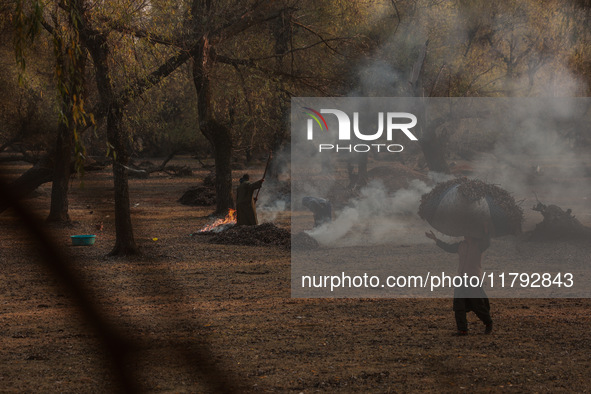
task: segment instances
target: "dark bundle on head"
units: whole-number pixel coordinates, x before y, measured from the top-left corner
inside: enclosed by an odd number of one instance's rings
[[[453,214],[452,210],[457,210],[457,216],[463,219],[470,216],[469,212],[475,205],[482,204],[488,205],[489,215],[489,221],[492,226],[491,232],[496,236],[520,233],[523,220],[523,209],[517,205],[510,193],[496,185],[489,184],[477,179],[468,179],[463,177],[439,183],[428,193],[422,196],[418,212],[420,217],[428,222],[436,228],[438,223],[434,223],[441,217],[442,209],[448,215]],[[450,200],[450,196],[454,193],[456,197]]]

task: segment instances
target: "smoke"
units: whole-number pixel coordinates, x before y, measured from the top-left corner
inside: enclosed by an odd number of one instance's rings
[[[394,96],[398,95],[401,90],[400,82],[403,78],[402,74],[398,71],[388,62],[384,60],[377,60],[366,64],[359,69],[358,74],[359,86],[348,95],[352,97],[365,96],[367,97]]]
[[[420,233],[424,231],[425,225],[416,215],[422,194],[426,193],[432,188],[424,182],[419,180],[412,180],[407,188],[390,193],[379,180],[374,180],[361,190],[358,198],[354,199],[340,211],[336,212],[334,220],[307,232],[311,236],[323,245],[338,246],[348,246],[391,243],[419,243],[424,241]],[[411,227],[417,231],[410,231]]]
[[[285,211],[288,207],[287,201],[281,199],[277,199],[273,201],[269,201],[269,197],[262,200],[261,208],[257,210],[258,219],[260,223],[269,222],[274,222],[278,217],[280,213]]]
[[[474,176],[507,189],[523,202],[525,209],[538,198],[545,203],[578,208],[578,218],[591,225],[591,184],[588,152],[577,148],[582,143],[589,144],[590,106],[585,100],[567,99],[589,92],[588,82],[574,72],[574,64],[588,46],[586,20],[572,1],[544,4],[532,1],[510,2],[475,1],[455,3],[455,8],[447,3],[418,2],[412,10],[401,8],[402,22],[389,37],[382,38],[370,61],[363,63],[358,72],[358,85],[351,95],[378,96],[406,96],[418,93],[428,96],[501,96],[528,97],[522,101],[513,101],[502,111],[497,110],[494,103],[486,101],[479,104],[491,109],[490,114],[469,125],[451,124],[451,129],[457,134],[458,144],[463,149],[462,138],[468,134],[476,135],[485,154],[476,155],[473,162]],[[425,44],[428,52],[418,77],[422,90],[413,90],[410,83],[417,70],[418,53]],[[545,97],[553,99],[535,101],[530,97]],[[387,18],[387,14],[380,8],[380,14]]]
[[[591,223],[591,206],[588,197],[591,193],[591,181],[589,170],[588,155],[577,150],[577,141],[581,136],[585,136],[591,121],[591,102],[587,99],[547,99],[511,100],[511,108],[505,108],[500,117],[498,111],[494,117],[483,121],[489,123],[483,128],[497,127],[501,126],[503,130],[490,153],[481,154],[474,159],[474,176],[486,181],[500,185],[513,193],[518,200],[524,200],[525,209],[531,208],[537,199],[546,204],[554,204],[567,208],[572,208],[583,222]]]
[[[488,110],[488,114],[475,114],[479,119],[466,122],[450,119],[449,128],[461,148],[466,148],[461,139],[468,137],[477,142],[479,153],[472,160],[473,176],[507,189],[522,203],[525,210],[536,197],[548,204],[554,203],[580,209],[577,218],[591,224],[589,160],[576,149],[582,138],[589,139],[590,107],[583,99],[553,99],[534,101],[529,97],[572,97],[588,91],[588,85],[574,74],[571,62],[581,42],[576,37],[583,27],[575,15],[571,4],[544,6],[536,2],[492,3],[484,1],[463,2],[455,9],[447,3],[418,2],[412,11],[402,9],[402,22],[391,36],[380,38],[372,56],[358,66],[356,86],[348,97],[412,96],[418,92],[410,83],[417,75],[422,88],[419,93],[426,96],[479,96],[477,104]],[[390,242],[413,243],[425,227],[416,214],[421,195],[431,189],[423,182],[415,180],[407,188],[392,192],[378,182],[372,182],[335,214],[335,220],[308,232],[323,245],[353,245]],[[306,141],[291,145],[297,168],[303,170],[294,175],[293,201],[297,202],[305,195],[325,197],[338,180],[347,178],[342,160],[327,160],[330,155],[316,155]],[[517,99],[504,106],[482,96],[507,96],[524,97],[521,102]],[[315,143],[335,143],[335,134],[314,135]],[[427,53],[424,64],[416,65],[420,51],[427,44]],[[378,14],[389,19],[392,13],[381,5]],[[444,181],[445,177],[429,174],[433,183]],[[331,117],[327,117],[329,130],[335,128]],[[291,131],[303,137],[304,128]]]

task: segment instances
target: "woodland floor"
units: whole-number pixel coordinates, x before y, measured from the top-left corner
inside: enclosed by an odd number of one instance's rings
[[[197,178],[173,178],[159,173],[146,180],[131,180],[131,204],[136,237],[144,255],[127,260],[105,257],[114,243],[114,225],[111,175],[108,171],[86,174],[83,188],[74,179],[70,200],[72,227],[48,227],[57,242],[74,259],[75,267],[101,309],[118,328],[137,345],[128,363],[141,387],[148,392],[209,392],[183,354],[195,344],[207,344],[217,365],[242,385],[244,391],[269,392],[456,392],[460,391],[559,392],[591,392],[591,299],[491,299],[495,333],[486,337],[474,314],[468,316],[473,330],[468,337],[453,337],[454,321],[450,299],[290,299],[290,251],[284,248],[208,244],[206,237],[190,237],[191,233],[210,222],[211,208],[186,207],[177,202],[183,191],[199,182]],[[36,245],[23,230],[16,213],[8,211],[0,215],[0,392],[110,392],[116,389],[114,375],[95,332],[82,317],[75,301],[45,269]],[[50,185],[46,185],[27,203],[42,218],[48,213]],[[97,243],[91,247],[71,247],[69,234],[97,233]],[[426,257],[415,250],[434,246],[425,244],[406,246],[409,259]],[[278,215],[274,224],[289,229],[289,212]],[[576,252],[591,256],[591,247],[571,244]],[[24,167],[7,167],[16,176]],[[98,233],[95,226],[103,221],[104,229]]]

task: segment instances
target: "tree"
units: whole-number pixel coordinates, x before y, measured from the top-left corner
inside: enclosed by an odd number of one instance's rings
[[[111,55],[108,37],[110,29],[103,30],[92,26],[90,14],[84,0],[75,0],[70,3],[66,3],[66,11],[79,16],[80,28],[80,38],[93,60],[95,78],[100,100],[99,108],[105,112],[107,120],[107,138],[113,159],[115,210],[116,243],[110,255],[131,255],[139,252],[134,237],[131,219],[127,166],[129,161],[129,154],[127,146],[127,136],[123,127],[124,108],[131,100],[140,95],[171,73],[190,58],[187,53],[174,54],[154,71],[138,82],[130,85],[119,94],[116,93],[115,86],[110,65]]]
[[[193,24],[192,29],[198,33],[193,36],[193,44],[191,52],[193,59],[193,80],[197,94],[197,104],[200,130],[211,144],[215,158],[216,214],[225,214],[229,209],[234,207],[232,192],[232,173],[231,164],[233,144],[231,129],[222,121],[217,118],[214,107],[211,83],[212,70],[216,62],[215,49],[225,41],[257,24],[279,17],[283,9],[272,6],[263,5],[259,3],[251,10],[244,13],[238,18],[234,17],[229,21],[219,18],[223,23],[214,23],[203,26]],[[205,17],[209,20],[219,20],[212,15],[214,8],[211,0],[193,0],[191,7],[192,21],[200,21]]]
[[[278,17],[283,6],[277,5],[270,5],[263,2],[247,2],[239,3],[231,11],[226,8],[228,5],[221,1],[215,4],[209,0],[193,0],[188,5],[189,10],[187,19],[181,25],[187,29],[181,33],[181,39],[166,40],[156,34],[147,35],[142,30],[128,24],[122,24],[112,20],[110,26],[118,30],[147,40],[180,48],[181,53],[190,55],[193,60],[192,79],[197,95],[197,110],[199,129],[211,145],[215,161],[216,181],[216,214],[224,214],[234,206],[232,194],[232,170],[231,166],[233,147],[233,137],[229,120],[217,111],[212,83],[212,77],[216,70],[216,64],[232,62],[224,56],[219,56],[218,51],[224,43],[251,28]],[[244,11],[244,5],[250,6]]]
[[[64,29],[54,29],[44,18],[44,7],[40,1],[32,1],[29,15],[24,12],[24,5],[22,1],[17,2],[16,23],[19,40],[15,46],[17,59],[24,69],[24,49],[25,38],[35,38],[42,24],[53,36],[57,61],[58,89],[62,98],[60,108],[62,112],[57,140],[57,148],[14,182],[12,186],[18,186],[21,195],[52,179],[56,182],[52,190],[52,208],[49,220],[67,220],[67,181],[69,177],[71,142],[76,135],[77,125],[86,123],[82,95],[85,51],[81,47],[80,42],[91,56],[99,97],[96,113],[98,117],[106,116],[107,120],[107,137],[113,159],[115,194],[116,242],[111,254],[116,255],[126,255],[138,253],[133,234],[129,203],[129,192],[127,178],[127,165],[129,158],[126,144],[127,138],[122,127],[124,106],[134,98],[142,94],[189,59],[188,53],[175,54],[162,64],[157,69],[135,83],[128,85],[120,94],[116,93],[110,67],[110,46],[108,40],[109,29],[97,28],[92,25],[90,12],[93,8],[83,0],[68,0],[61,2],[55,2],[54,15],[54,23],[58,20],[60,11],[65,13],[73,29],[72,40],[66,44],[61,33]],[[54,169],[50,169],[57,154],[58,161]]]
[[[304,86],[309,90],[314,87],[320,91],[327,79],[318,78],[323,69],[331,69],[330,58],[325,52],[318,55],[311,55],[316,48],[322,46],[329,49],[329,53],[339,52],[330,44],[347,39],[343,37],[325,38],[319,33],[297,20],[294,16],[298,2],[275,2],[245,1],[237,3],[237,7],[243,7],[248,10],[237,15],[235,10],[222,12],[224,1],[193,0],[191,4],[192,22],[207,21],[202,25],[192,24],[193,79],[198,97],[198,112],[200,129],[212,145],[216,166],[216,213],[223,214],[233,205],[231,175],[231,164],[233,145],[231,114],[216,110],[216,92],[212,82],[215,75],[224,66],[231,66],[238,76],[236,84],[232,87],[233,91],[243,90],[246,104],[244,110],[250,118],[246,124],[252,131],[256,130],[253,97],[247,94],[247,78],[242,73],[242,69],[248,70],[248,76],[258,80],[257,93],[260,107],[273,114],[275,119],[260,128],[273,127],[267,147],[277,150],[286,136],[286,124],[290,94],[287,84]],[[293,44],[296,40],[291,32],[295,25],[312,37],[314,41],[299,39],[300,47],[294,48]],[[310,56],[325,60],[324,64],[312,71]],[[246,143],[247,157],[252,154],[252,139]],[[284,65],[284,59],[292,56],[289,71]],[[303,72],[297,69],[298,63],[305,64]],[[256,53],[248,53],[251,46]],[[274,92],[270,91],[269,85],[273,85]],[[232,56],[225,55],[231,49]],[[229,91],[220,91],[226,95]],[[311,83],[316,78],[317,84]],[[296,54],[301,54],[298,60]]]
[[[54,157],[54,166],[50,210],[47,221],[52,222],[69,222],[68,205],[68,192],[71,173],[71,157],[74,146],[78,154],[76,158],[77,168],[81,167],[83,146],[79,143],[79,129],[86,126],[86,114],[84,105],[85,91],[85,75],[86,53],[80,43],[78,30],[79,22],[75,13],[70,13],[68,27],[58,25],[59,15],[57,9],[53,19],[57,26],[50,26],[45,20],[40,21],[52,36],[56,61],[55,77],[59,96],[60,114],[56,140],[53,152],[49,155]]]
[[[192,52],[193,62],[193,80],[197,94],[197,102],[199,127],[201,131],[211,144],[214,154],[215,162],[216,214],[225,214],[229,208],[234,208],[232,193],[232,174],[231,163],[233,146],[232,141],[231,130],[216,118],[213,108],[210,76],[212,65],[212,50],[208,38],[204,36]]]
[[[84,67],[84,54],[68,34],[68,29],[63,26],[59,29],[55,29],[43,21],[43,4],[37,0],[27,4],[22,1],[16,1],[14,16],[14,48],[17,62],[20,68],[19,81],[24,84],[25,60],[25,53],[27,44],[34,41],[39,33],[42,23],[52,35],[56,65],[55,72],[59,97],[60,115],[56,143],[50,155],[53,159],[53,185],[52,189],[51,208],[48,221],[69,221],[67,196],[70,173],[70,155],[77,126],[84,114],[82,94]],[[16,189],[17,193],[29,190],[29,183],[33,178],[24,177],[13,183]],[[48,177],[43,172],[49,172],[50,160],[38,160],[41,164],[40,168],[45,171],[29,173],[44,180]],[[54,23],[59,19],[54,14]]]

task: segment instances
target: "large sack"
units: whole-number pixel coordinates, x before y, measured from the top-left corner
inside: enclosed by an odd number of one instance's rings
[[[467,236],[482,237],[486,226],[491,236],[495,237],[520,233],[523,219],[523,211],[515,202],[514,198],[505,190],[497,186],[485,183],[479,180],[470,180],[466,178],[459,178],[437,184],[430,192],[422,196],[418,214],[436,229],[449,236]]]

